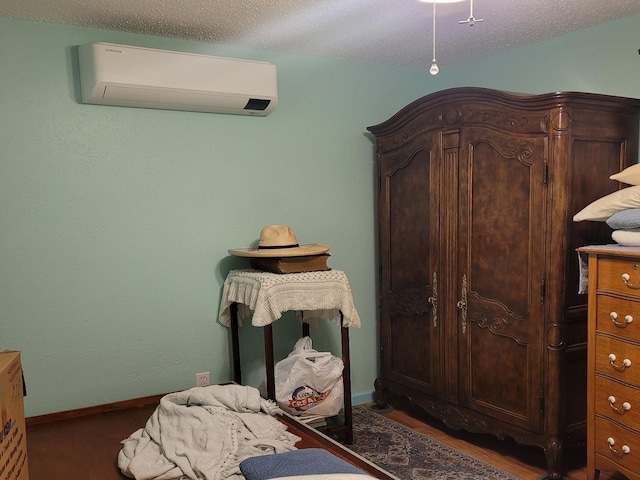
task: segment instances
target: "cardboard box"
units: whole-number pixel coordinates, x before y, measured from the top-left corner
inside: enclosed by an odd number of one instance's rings
[[[12,351],[2,351],[0,355],[0,480],[28,480],[27,446],[23,399],[24,393],[23,376],[20,358],[20,352]]]

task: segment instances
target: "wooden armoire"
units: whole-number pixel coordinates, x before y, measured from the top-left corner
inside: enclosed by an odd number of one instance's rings
[[[640,100],[594,94],[565,92],[536,95],[523,95],[467,86],[434,93],[414,101],[383,123],[367,128],[376,137],[379,289],[380,369],[376,385],[378,407],[386,407],[389,392],[403,395],[452,428],[493,434],[544,448],[550,479],[561,478],[563,447],[584,441],[586,417],[587,294],[579,294],[578,246],[611,243],[611,229],[603,222],[572,222],[572,216],[594,200],[625,186],[608,178],[638,160]]]

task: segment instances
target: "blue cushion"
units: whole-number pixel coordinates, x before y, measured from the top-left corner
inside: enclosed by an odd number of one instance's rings
[[[617,212],[610,216],[606,221],[609,226],[615,230],[620,229],[627,229],[640,228],[640,208],[629,208]]]
[[[251,457],[246,459],[240,463],[240,470],[247,480],[266,480],[281,477],[301,475],[346,473],[353,474],[364,474],[363,471],[323,449],[309,448],[275,454]]]

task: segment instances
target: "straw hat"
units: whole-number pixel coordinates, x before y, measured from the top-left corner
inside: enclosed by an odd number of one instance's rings
[[[232,255],[244,257],[293,257],[324,254],[331,248],[327,245],[313,244],[299,245],[296,237],[293,231],[289,226],[283,225],[269,225],[262,228],[259,243],[257,248],[232,249],[227,251]]]

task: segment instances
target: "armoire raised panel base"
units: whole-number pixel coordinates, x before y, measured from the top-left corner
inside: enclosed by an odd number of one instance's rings
[[[385,122],[368,128],[377,140],[379,311],[381,370],[375,385],[379,407],[387,406],[387,391],[403,395],[452,428],[493,434],[544,448],[550,479],[561,479],[564,446],[584,443],[586,428],[587,295],[578,293],[578,246],[611,243],[611,229],[603,222],[572,222],[573,215],[595,200],[624,186],[608,177],[637,161],[640,100],[594,94],[563,92],[538,95],[521,95],[480,88],[464,87],[437,92],[414,101]]]

